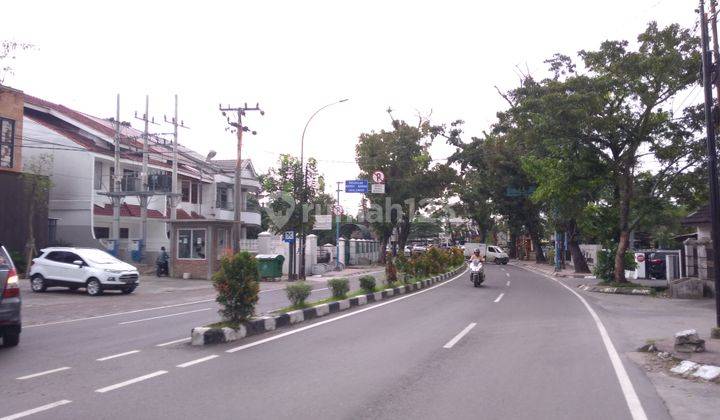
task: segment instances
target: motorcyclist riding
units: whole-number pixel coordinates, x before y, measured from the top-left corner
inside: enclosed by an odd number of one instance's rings
[[[480,249],[475,249],[472,256],[470,258],[470,263],[477,262],[484,262],[484,258],[480,255]]]

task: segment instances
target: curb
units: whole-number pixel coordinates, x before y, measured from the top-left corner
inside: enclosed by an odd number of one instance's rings
[[[647,296],[652,294],[652,289],[648,288],[641,288],[619,287],[595,286],[584,285],[580,285],[578,288],[585,291],[604,293],[611,294],[636,295],[643,295]]]
[[[309,308],[291,311],[280,315],[255,318],[241,324],[238,330],[226,327],[222,328],[196,327],[191,330],[191,345],[198,346],[216,344],[236,341],[246,337],[257,335],[277,329],[339,312],[371,303],[380,301],[426,288],[456,275],[466,269],[464,264],[455,270],[413,283],[399,287],[385,289],[381,291],[314,306]]]

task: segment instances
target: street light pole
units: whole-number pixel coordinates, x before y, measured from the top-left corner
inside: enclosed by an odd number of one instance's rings
[[[715,285],[716,315],[716,331],[720,326],[720,281],[720,245],[720,220],[718,220],[718,212],[720,208],[720,195],[718,189],[716,143],[715,123],[713,117],[712,76],[712,53],[709,46],[708,32],[704,1],[700,0],[699,10],[700,14],[703,85],[705,98],[705,112],[707,143],[710,195],[710,210],[713,266],[713,273]]]
[[[305,193],[307,181],[306,176],[306,172],[304,166],[304,138],[308,127],[310,123],[317,114],[323,110],[333,105],[348,101],[348,99],[346,98],[325,105],[316,110],[310,117],[306,123],[302,133],[301,142],[300,167],[302,182],[302,187],[300,193],[300,208],[302,213],[300,219],[300,242],[299,257],[300,259],[299,276],[303,281],[306,277],[305,270],[305,223],[304,219],[305,213],[304,209],[305,201]]]

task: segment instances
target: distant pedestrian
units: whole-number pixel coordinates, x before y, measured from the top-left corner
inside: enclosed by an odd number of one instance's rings
[[[165,249],[165,247],[163,246],[160,253],[157,258],[156,263],[156,273],[159,278],[163,273],[168,276],[169,272],[169,256]]]

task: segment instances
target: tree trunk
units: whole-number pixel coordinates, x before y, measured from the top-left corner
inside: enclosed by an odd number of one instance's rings
[[[26,247],[26,264],[25,277],[29,278],[32,259],[34,258],[35,249],[34,218],[34,214],[36,201],[37,179],[33,177],[31,181],[32,183],[29,196],[28,209],[28,217],[27,221],[28,225],[28,235]]]
[[[508,247],[508,252],[509,258],[516,259],[517,257],[517,234],[511,231],[510,235]]]
[[[400,249],[404,251],[405,245],[406,247],[408,236],[409,238],[411,224],[409,218],[403,218],[398,224],[398,244]]]
[[[568,234],[568,244],[572,259],[575,273],[591,273],[584,255],[582,253],[577,240],[578,234],[577,225],[575,220],[571,220],[568,224],[567,232]]]
[[[626,172],[619,175],[619,183],[620,187],[619,194],[619,204],[620,210],[619,225],[620,235],[614,263],[614,280],[618,283],[627,283],[624,270],[624,257],[626,252],[629,247],[629,235],[630,237],[629,226],[630,200],[632,193],[632,178],[630,174]]]
[[[536,257],[535,259],[536,263],[543,263],[548,262],[546,258],[541,247],[541,243],[540,238],[537,231],[533,230],[530,230],[530,234],[534,249],[535,249]]]

